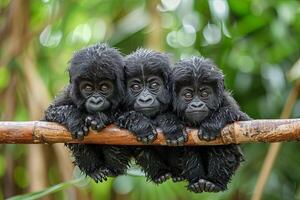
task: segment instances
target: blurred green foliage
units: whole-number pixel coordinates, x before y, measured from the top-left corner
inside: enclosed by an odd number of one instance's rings
[[[300,2],[296,0],[267,0],[263,1],[255,0],[213,0],[209,1],[183,0],[163,0],[157,4],[158,13],[161,23],[159,30],[162,34],[163,47],[162,51],[170,53],[175,61],[181,58],[200,55],[211,58],[224,72],[226,85],[240,105],[243,111],[247,112],[252,118],[278,118],[289,93],[295,83],[286,76],[300,56]],[[107,42],[111,45],[120,49],[125,55],[140,47],[147,47],[147,43],[153,30],[149,29],[152,20],[148,2],[144,0],[105,0],[83,1],[39,0],[30,3],[30,17],[29,30],[36,35],[31,39],[39,73],[53,98],[68,82],[68,77],[66,69],[73,52],[85,46],[99,42]],[[174,184],[169,181],[159,186],[147,183],[144,177],[122,176],[100,184],[91,183],[80,190],[89,194],[94,199],[141,199],[145,200],[168,199],[248,199],[252,194],[268,145],[264,144],[243,145],[246,160],[233,178],[228,191],[217,194],[193,194],[185,190],[186,183]],[[300,172],[298,168],[300,157],[297,152],[300,144],[293,142],[284,144],[270,177],[264,195],[264,199],[300,199]],[[25,147],[21,145],[11,145],[8,150],[12,151],[17,166],[14,170],[15,182],[21,190],[27,187],[30,179],[26,173],[24,158],[27,152]],[[13,59],[0,68],[0,93],[9,86],[11,72],[22,67]],[[17,103],[14,120],[28,120],[28,109],[23,101]],[[57,184],[58,177],[57,169],[50,166],[49,174],[51,183]],[[3,153],[0,157],[0,176],[2,181],[6,168]],[[297,102],[291,117],[299,117],[300,109],[300,101]],[[9,0],[0,1],[0,10],[7,8],[10,4]],[[1,14],[0,23],[5,21],[5,15]],[[0,199],[3,198],[3,189],[0,189]],[[57,195],[55,199],[63,199],[63,195]],[[19,90],[17,96],[22,97],[23,93]],[[0,49],[0,55],[4,53],[5,49]],[[0,113],[5,109],[0,105]],[[60,188],[60,185],[53,188]]]

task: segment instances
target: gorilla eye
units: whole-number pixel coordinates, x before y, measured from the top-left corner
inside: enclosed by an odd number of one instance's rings
[[[204,91],[202,92],[201,93],[201,97],[208,97],[209,93],[208,95],[208,92]]]
[[[190,92],[186,92],[184,95],[185,99],[188,99],[189,100],[193,98],[193,94]]]
[[[100,90],[104,92],[105,92],[109,89],[108,85],[104,84],[103,83],[100,87]]]
[[[90,92],[94,89],[93,88],[92,86],[87,84],[84,88],[85,91]]]
[[[150,84],[150,89],[157,89],[159,87],[159,83],[155,82],[154,82]]]
[[[141,88],[139,84],[133,84],[131,87],[132,90],[135,91],[139,91]]]

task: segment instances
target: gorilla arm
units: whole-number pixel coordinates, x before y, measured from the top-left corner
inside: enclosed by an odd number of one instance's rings
[[[171,113],[167,113],[159,115],[155,120],[157,125],[160,129],[161,129],[165,136],[167,145],[171,146],[175,146],[182,145],[187,141],[188,137],[187,133],[186,133],[183,125],[175,114]]]
[[[218,110],[214,111],[212,115],[201,123],[198,135],[200,139],[203,139],[208,141],[213,140],[220,135],[221,129],[225,127],[227,124],[232,123],[236,121],[244,121],[252,119],[246,114],[241,111],[238,105],[228,92],[224,91],[224,99],[222,104]]]
[[[132,132],[136,135],[138,141],[140,141],[147,144],[150,143],[155,140],[157,135],[155,127],[152,125],[152,121],[147,117],[142,114],[142,113],[134,111],[129,111],[124,113],[117,119],[116,124],[121,128],[125,128]]]
[[[61,124],[67,127],[70,131],[73,138],[77,138],[81,140],[82,140],[84,136],[88,133],[88,128],[85,124],[85,119],[87,115],[78,109],[74,104],[69,96],[69,89],[71,87],[67,87],[66,89],[62,91],[60,95],[56,97],[53,103],[49,106],[45,112],[44,119],[44,120],[52,122],[56,122]]]

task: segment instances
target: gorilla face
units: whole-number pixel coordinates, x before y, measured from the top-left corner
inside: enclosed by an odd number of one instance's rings
[[[153,75],[149,75],[144,77],[136,77],[129,79],[127,85],[128,91],[134,99],[134,110],[141,112],[147,116],[152,116],[158,113],[160,109],[160,104],[158,100],[158,96],[161,96],[161,94],[163,87],[164,87],[162,78],[158,76]]]
[[[184,114],[187,120],[193,123],[198,123],[200,122],[207,117],[210,113],[209,105],[211,101],[215,96],[213,88],[208,85],[199,85],[196,88],[194,84],[189,86],[185,86],[179,89],[180,90],[178,96],[178,98],[180,98],[181,103],[185,105],[185,109]]]
[[[176,63],[173,72],[174,83],[173,104],[174,108],[177,113],[183,120],[191,123],[196,125],[200,124],[203,120],[207,118],[216,110],[220,107],[223,100],[224,94],[224,90],[223,75],[221,71],[214,66],[210,60],[199,57],[193,57],[195,58],[186,59]]]
[[[158,114],[164,111],[169,107],[171,99],[170,82],[171,72],[169,60],[168,56],[162,53],[156,52],[151,50],[143,49],[139,49],[126,57],[125,62],[125,73],[127,89],[127,97],[125,98],[126,104],[128,110],[134,110],[140,112],[149,117],[153,117]]]
[[[121,100],[124,96],[124,92],[125,88],[124,83],[124,70],[123,72],[124,62],[120,54],[115,48],[111,48],[104,44],[95,45],[76,52],[70,62],[69,74],[70,76],[70,97],[77,106],[77,107],[85,110],[90,113],[102,112],[107,111],[111,111],[117,108]]]
[[[84,80],[79,83],[79,89],[81,94],[85,101],[84,105],[85,105],[86,110],[90,113],[102,112],[110,108],[111,104],[111,103],[109,99],[113,93],[114,89],[114,84],[109,80],[103,80],[97,83],[86,80]]]

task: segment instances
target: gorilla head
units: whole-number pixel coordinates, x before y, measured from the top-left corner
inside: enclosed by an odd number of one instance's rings
[[[123,85],[124,77],[123,68],[124,64],[121,55],[116,49],[108,47],[106,44],[97,44],[81,50],[74,54],[74,55],[70,62],[69,72],[70,80],[70,95],[73,101],[77,106],[79,108],[86,109],[89,113],[104,112],[116,108],[124,94],[124,83]]]
[[[224,97],[224,84],[223,73],[209,59],[205,59],[202,57],[195,57],[191,58],[182,60],[175,64],[173,71],[174,87],[174,108],[179,116],[181,116],[184,120],[197,125],[204,119],[208,117],[216,110],[220,107]]]
[[[166,54],[160,53],[150,50],[142,49],[138,49],[137,51],[127,56],[125,60],[125,75],[127,91],[127,95],[125,104],[129,109],[141,112],[142,113],[147,116],[152,117],[157,114],[166,110],[171,99],[170,90],[170,77],[171,73],[169,59]]]

